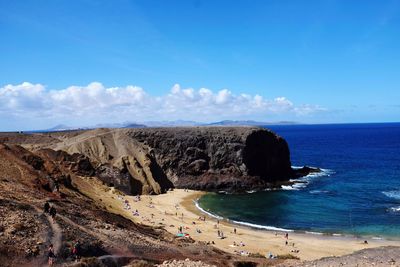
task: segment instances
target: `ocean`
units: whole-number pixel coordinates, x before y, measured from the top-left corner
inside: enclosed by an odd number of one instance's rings
[[[379,124],[342,124],[320,125],[284,125],[267,127],[286,139],[290,149],[292,166],[299,166],[307,165],[322,168],[323,173],[302,178],[307,183],[297,184],[280,190],[259,192],[243,194],[207,194],[198,201],[198,205],[203,209],[212,214],[226,218],[232,221],[254,227],[275,230],[281,229],[319,234],[350,235],[400,240],[400,123],[383,123]]]

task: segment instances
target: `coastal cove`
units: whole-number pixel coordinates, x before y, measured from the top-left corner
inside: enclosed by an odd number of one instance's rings
[[[207,194],[199,200],[199,206],[215,215],[256,227],[267,229],[281,228],[293,231],[333,235],[348,235],[368,238],[400,240],[400,167],[398,163],[400,159],[400,124],[393,123],[381,124],[310,125],[267,126],[287,140],[291,150],[292,165],[301,166],[307,164],[323,168],[323,173],[313,174],[303,178],[292,186],[284,186],[282,190],[265,191],[248,194]]]
[[[114,189],[110,190],[105,186],[98,182],[80,178],[75,181],[81,190],[91,198],[102,202],[110,212],[121,215],[139,224],[162,228],[179,238],[190,238],[198,242],[207,243],[227,252],[244,256],[250,253],[260,254],[266,256],[270,253],[275,256],[289,254],[295,255],[301,260],[315,260],[325,257],[346,255],[362,249],[398,245],[398,241],[368,239],[368,244],[364,244],[364,239],[355,237],[318,235],[289,232],[288,244],[286,246],[285,232],[279,231],[268,231],[235,224],[225,220],[219,220],[204,213],[196,207],[196,200],[208,193],[200,191],[175,189],[164,194],[153,196],[143,195],[139,202],[135,196],[125,195]],[[223,232],[224,238],[219,238],[217,234],[218,230]],[[181,226],[184,237],[179,237],[179,230]],[[242,243],[246,246],[232,245]],[[205,216],[205,221],[198,219]],[[138,210],[138,214],[134,214],[134,210]],[[127,209],[126,202],[131,207]],[[236,227],[236,234],[233,233]]]

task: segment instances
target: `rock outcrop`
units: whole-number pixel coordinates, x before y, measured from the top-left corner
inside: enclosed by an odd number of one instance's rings
[[[96,169],[96,173],[97,177],[111,185],[129,194],[159,194],[174,186],[159,166],[154,156],[149,152],[150,148],[144,144],[128,136],[125,129],[117,129],[113,130],[107,129],[96,129],[98,130],[88,131],[58,144],[55,148],[57,150],[63,150],[70,154],[81,154],[89,158]]]
[[[156,158],[158,163],[169,179],[173,182],[176,187],[219,191],[217,190],[236,191],[261,189],[294,176],[291,166],[289,149],[285,140],[269,130],[256,127],[191,127],[187,128],[176,128],[136,129],[126,132],[127,135],[148,147],[151,154]]]
[[[64,140],[52,148],[56,150],[63,150],[70,154],[81,154],[89,158],[96,171],[96,176],[108,183],[126,192],[133,194],[142,194],[161,193],[173,187],[187,188],[214,191],[234,191],[255,190],[273,186],[296,176],[291,167],[289,149],[285,140],[269,130],[256,127],[179,127],[175,128],[108,129],[99,129],[88,131]]]

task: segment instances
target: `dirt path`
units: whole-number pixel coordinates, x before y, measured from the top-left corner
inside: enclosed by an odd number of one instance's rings
[[[55,254],[58,255],[61,249],[62,243],[62,232],[61,228],[59,224],[55,222],[53,222],[52,218],[48,215],[46,215],[47,219],[48,220],[52,230],[51,243],[53,244],[54,248]]]
[[[51,231],[48,231],[48,235],[49,241],[54,247],[55,254],[57,255],[60,251],[62,244],[62,231],[60,225],[56,222],[54,222],[50,215],[46,214],[45,213],[44,215],[42,210],[36,206],[32,206],[37,212],[40,216],[42,213],[44,217],[47,221],[50,226]]]
[[[130,251],[126,248],[122,247],[121,245],[116,242],[114,242],[105,234],[101,233],[97,231],[93,231],[83,226],[76,223],[72,220],[65,216],[61,215],[57,215],[58,218],[62,220],[66,223],[77,228],[83,232],[84,232],[100,240],[104,243],[111,243],[113,246],[115,250],[127,257],[131,257],[136,256]]]

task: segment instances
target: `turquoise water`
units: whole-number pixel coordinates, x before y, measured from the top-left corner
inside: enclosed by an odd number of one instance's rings
[[[297,166],[307,165],[321,167],[326,171],[322,175],[304,178],[309,182],[304,186],[296,185],[285,190],[269,191],[245,194],[208,194],[199,199],[199,205],[212,213],[235,221],[269,229],[280,228],[293,230],[336,234],[348,234],[366,236],[375,236],[400,239],[400,123],[391,124],[357,124],[335,125],[303,125],[271,126],[267,127],[284,137],[288,141],[291,153],[292,165]]]

